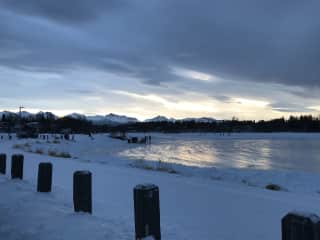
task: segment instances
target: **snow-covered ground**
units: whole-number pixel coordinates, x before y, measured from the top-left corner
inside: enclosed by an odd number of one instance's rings
[[[289,211],[309,212],[320,214],[319,206],[320,178],[317,174],[299,171],[246,168],[233,168],[184,166],[179,164],[128,159],[127,154],[118,154],[141,147],[110,138],[106,135],[96,135],[94,141],[86,136],[76,136],[76,142],[63,141],[47,143],[46,140],[1,140],[0,145],[0,152],[7,152],[9,159],[12,153],[23,153],[25,158],[24,181],[10,180],[10,159],[8,160],[6,176],[0,175],[0,239],[134,239],[133,198],[133,186],[142,183],[154,183],[160,187],[161,222],[163,239],[221,239],[225,240],[242,239],[250,240],[263,239],[281,239],[280,228],[281,218]],[[93,215],[73,213],[72,196],[72,175],[75,170],[90,170],[93,174]],[[36,194],[36,181],[38,164],[45,161],[51,161],[54,167],[53,184],[53,192],[49,194]],[[284,190],[276,192],[264,189],[265,184],[279,184]],[[69,153],[71,158],[48,157],[47,152]],[[180,135],[176,138],[188,139],[188,135]],[[283,138],[283,135],[273,135],[272,138]],[[157,135],[154,134],[153,140],[157,145]]]

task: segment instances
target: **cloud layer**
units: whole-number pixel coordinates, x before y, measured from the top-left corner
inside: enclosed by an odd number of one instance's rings
[[[232,0],[219,1],[205,0],[201,1],[187,0],[162,1],[156,0],[113,0],[105,1],[101,0],[39,1],[0,0],[0,64],[3,68],[10,69],[12,78],[12,71],[23,71],[30,74],[34,77],[38,74],[47,74],[43,81],[49,84],[52,79],[48,74],[57,74],[64,85],[74,85],[76,91],[81,85],[85,85],[97,75],[113,74],[120,78],[118,84],[106,79],[100,79],[98,84],[106,89],[110,88],[127,91],[130,85],[141,84],[141,88],[134,93],[140,94],[152,90],[153,94],[164,94],[164,90],[159,88],[172,88],[166,92],[176,91],[195,91],[204,95],[219,98],[222,102],[234,97],[262,97],[259,92],[263,91],[265,96],[279,92],[284,96],[275,96],[276,100],[267,100],[274,105],[273,110],[295,112],[303,111],[310,104],[317,105],[320,70],[319,65],[320,59],[319,2],[314,0],[308,1],[246,0],[242,1]],[[93,75],[81,80],[75,78],[65,79],[77,69],[87,69]],[[250,83],[257,87],[250,92],[242,86],[246,86]],[[303,102],[299,102],[303,95],[307,95],[310,99]],[[286,86],[279,91],[275,85]],[[229,87],[236,82],[237,89]],[[298,97],[293,101],[287,100],[294,96]],[[91,91],[92,89],[81,89],[79,91]],[[307,93],[313,88],[312,96]],[[266,85],[262,89],[258,89],[262,84]],[[5,75],[0,80],[4,81]]]

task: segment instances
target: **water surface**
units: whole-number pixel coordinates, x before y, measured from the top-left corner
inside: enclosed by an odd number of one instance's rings
[[[126,150],[119,154],[133,159],[142,159],[146,160],[168,162],[191,166],[210,167],[225,167],[246,168],[288,170],[294,170],[310,172],[320,172],[320,134],[296,133],[273,133],[269,134],[233,134],[229,135],[209,134],[153,134],[153,143],[150,145],[139,145]]]

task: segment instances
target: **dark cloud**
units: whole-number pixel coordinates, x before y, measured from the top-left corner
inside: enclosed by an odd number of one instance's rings
[[[313,88],[306,89],[294,90],[289,90],[290,93],[303,99],[314,99],[319,98],[319,88],[317,87]]]
[[[68,22],[84,22],[95,19],[101,14],[106,13],[121,5],[122,0],[73,0],[63,1],[41,0],[42,1],[34,0],[23,1],[17,0],[0,0],[0,6],[7,9],[14,11],[18,13],[36,16],[40,16],[59,21]]]
[[[173,74],[169,67],[175,66],[186,68],[222,76],[229,79],[262,82],[270,82],[307,87],[319,86],[320,69],[319,64],[320,60],[319,1],[312,0],[308,1],[248,0],[227,0],[223,1],[211,0],[196,1],[192,0],[158,1],[125,0],[109,1],[98,0],[88,1],[51,1],[47,0],[39,1],[0,0],[0,52],[5,50],[8,54],[0,58],[0,64],[12,67],[29,67],[56,70],[66,69],[76,66],[88,66],[108,72],[117,72],[138,78],[146,83],[153,84],[181,79]]]
[[[302,112],[306,113],[315,111],[307,107],[300,103],[283,103],[279,102],[277,103],[270,104],[270,107],[274,110],[280,112],[285,112],[283,113],[292,112]]]

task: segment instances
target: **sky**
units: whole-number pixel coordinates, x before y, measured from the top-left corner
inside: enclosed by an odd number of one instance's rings
[[[136,117],[141,120],[159,115],[176,118],[193,117],[213,117],[219,119],[228,119],[235,117],[242,119],[269,119],[301,114],[312,114],[318,116],[320,109],[319,93],[320,61],[320,17],[318,13],[320,2],[315,0],[300,1],[296,0],[200,0],[71,0],[65,1],[39,0],[0,0],[0,109],[17,111],[21,104],[29,111],[51,111],[59,115],[75,112],[89,115],[115,113]]]

